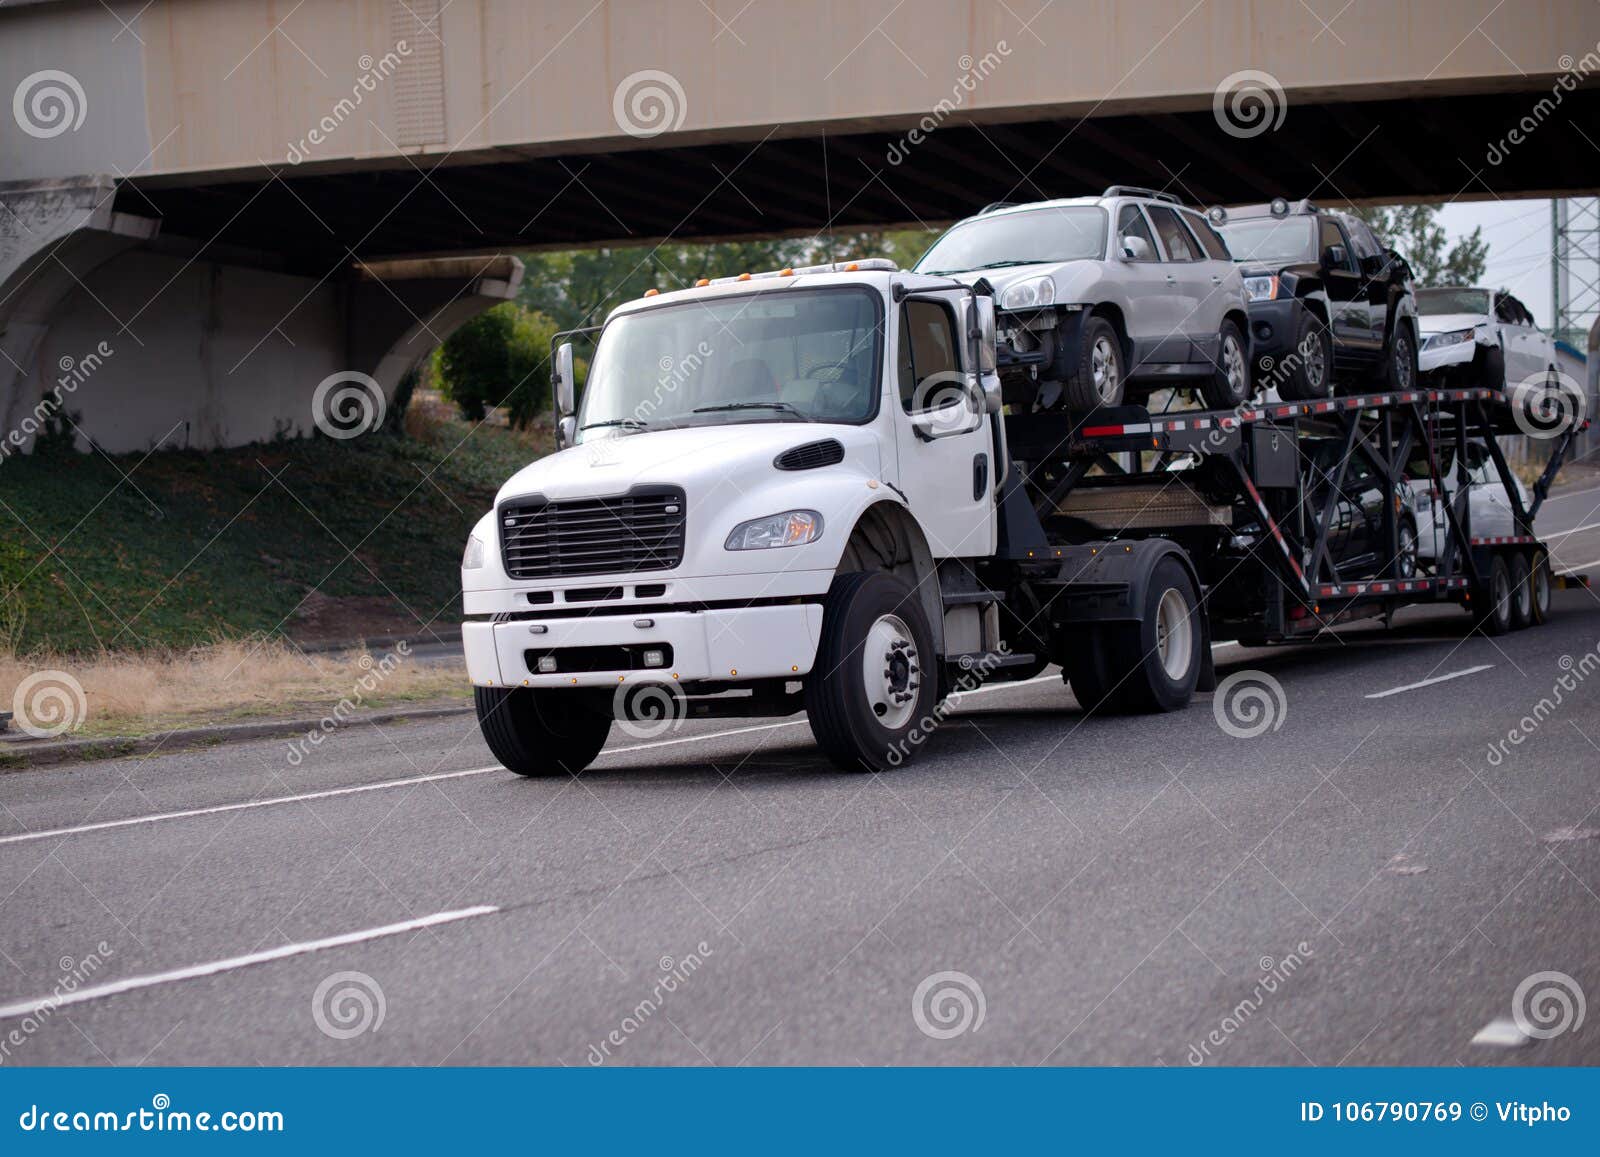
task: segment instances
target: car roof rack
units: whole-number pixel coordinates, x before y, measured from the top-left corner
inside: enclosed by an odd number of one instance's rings
[[[1004,201],[998,201],[987,204],[978,211],[977,215],[985,215],[1003,209],[1016,206],[1023,203]]]
[[[1180,198],[1173,194],[1144,187],[1121,185],[1113,185],[1106,188],[1101,195],[1105,197],[1128,196],[1140,196],[1164,201],[1177,205],[1182,205]]]

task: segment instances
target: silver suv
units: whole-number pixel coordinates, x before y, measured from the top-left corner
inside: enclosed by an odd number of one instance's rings
[[[1038,409],[1086,410],[1141,400],[1158,389],[1191,388],[1212,408],[1232,408],[1251,395],[1247,315],[1240,274],[1224,241],[1201,214],[1185,207],[1171,194],[1115,185],[1098,197],[993,205],[949,229],[916,264],[916,272],[950,275],[972,285],[985,281],[995,293],[1001,339],[1000,367],[1007,403]]]

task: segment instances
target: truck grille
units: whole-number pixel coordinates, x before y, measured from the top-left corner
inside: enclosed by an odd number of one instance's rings
[[[668,569],[681,564],[685,537],[685,493],[677,487],[641,487],[619,497],[548,502],[536,496],[507,502],[499,510],[503,561],[510,578],[529,579],[621,573]]]

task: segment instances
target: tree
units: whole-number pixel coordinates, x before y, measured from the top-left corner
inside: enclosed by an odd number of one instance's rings
[[[1479,227],[1446,250],[1447,233],[1436,221],[1438,208],[1432,205],[1401,205],[1352,209],[1354,213],[1367,222],[1383,243],[1397,250],[1411,266],[1418,285],[1474,285],[1481,281],[1485,272],[1488,246]]]
[[[482,421],[488,408],[505,407],[512,425],[523,429],[550,403],[548,366],[551,340],[557,328],[554,320],[510,302],[498,305],[457,329],[439,349],[436,363],[441,390],[467,420]]]

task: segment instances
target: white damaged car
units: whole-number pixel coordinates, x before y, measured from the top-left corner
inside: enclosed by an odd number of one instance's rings
[[[1553,338],[1538,327],[1526,307],[1511,294],[1479,287],[1434,287],[1415,290],[1421,337],[1419,372],[1439,385],[1485,387],[1500,390],[1523,383],[1542,383],[1556,374],[1556,358]]]

